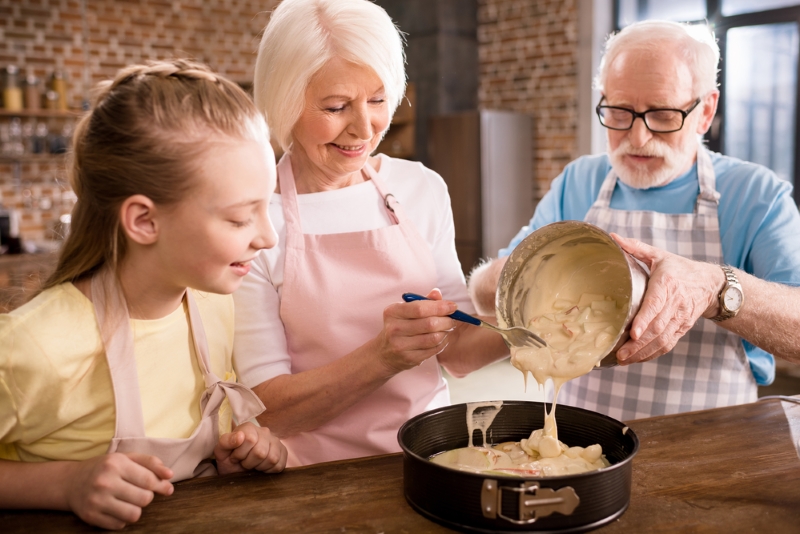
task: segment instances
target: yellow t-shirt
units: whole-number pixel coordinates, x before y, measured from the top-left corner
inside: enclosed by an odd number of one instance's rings
[[[28,303],[8,314],[0,314],[0,458],[27,461],[64,460],[82,460],[106,453],[115,430],[115,408],[111,379],[92,303],[70,282],[43,291]],[[187,306],[181,305],[170,315],[157,320],[131,320],[145,432],[148,437],[186,438],[191,435],[201,419],[200,400],[206,386],[190,341]],[[202,293],[194,291],[208,341],[212,372],[224,380],[234,380],[231,360],[233,341],[233,301],[231,296]],[[230,410],[226,401],[220,409],[220,433],[231,431]]]

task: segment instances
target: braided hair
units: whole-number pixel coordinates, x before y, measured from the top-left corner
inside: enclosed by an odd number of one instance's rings
[[[194,179],[211,142],[216,142],[221,137],[268,142],[268,131],[263,118],[245,92],[234,83],[214,73],[204,65],[186,59],[176,59],[131,66],[121,69],[113,79],[99,83],[95,89],[93,109],[83,116],[76,127],[68,168],[70,183],[78,199],[72,212],[71,229],[63,245],[56,269],[44,284],[43,289],[88,277],[106,264],[116,270],[126,251],[126,240],[119,221],[119,210],[125,199],[140,193],[161,206],[174,205],[196,185]]]

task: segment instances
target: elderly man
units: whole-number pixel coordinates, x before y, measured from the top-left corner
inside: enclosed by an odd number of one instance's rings
[[[757,399],[757,384],[769,384],[774,376],[774,354],[800,363],[800,287],[800,256],[800,215],[793,200],[791,185],[763,167],[707,151],[700,141],[715,116],[719,93],[715,87],[719,49],[708,27],[692,27],[671,22],[647,21],[629,26],[608,40],[596,84],[603,95],[596,112],[607,133],[608,155],[583,157],[569,164],[554,181],[530,221],[496,259],[478,268],[470,278],[470,291],[480,314],[492,313],[497,281],[506,257],[525,236],[545,224],[562,220],[585,220],[613,233],[621,247],[651,267],[651,276],[641,309],[632,324],[631,339],[618,352],[619,367],[594,371],[566,384],[558,401],[592,409],[622,420],[743,403]]]

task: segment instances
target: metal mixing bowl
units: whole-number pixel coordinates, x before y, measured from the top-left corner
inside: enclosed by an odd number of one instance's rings
[[[619,330],[610,351],[599,363],[602,368],[616,366],[616,352],[629,338],[630,324],[638,311],[645,291],[649,274],[647,268],[623,250],[606,232],[594,225],[580,221],[562,221],[543,226],[526,237],[512,252],[502,270],[496,292],[496,312],[498,324],[503,327],[520,326],[527,327],[531,318],[524,316],[530,299],[551,299],[561,289],[554,284],[555,279],[563,275],[564,269],[575,269],[569,283],[584,292],[611,294],[616,298],[625,301],[628,308],[624,326]],[[616,274],[615,283],[611,285],[607,270],[610,264]]]

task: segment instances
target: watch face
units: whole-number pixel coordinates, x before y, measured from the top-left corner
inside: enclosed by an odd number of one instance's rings
[[[743,302],[743,293],[739,288],[735,287],[729,287],[725,292],[723,300],[726,308],[730,311],[737,311],[741,306]]]

